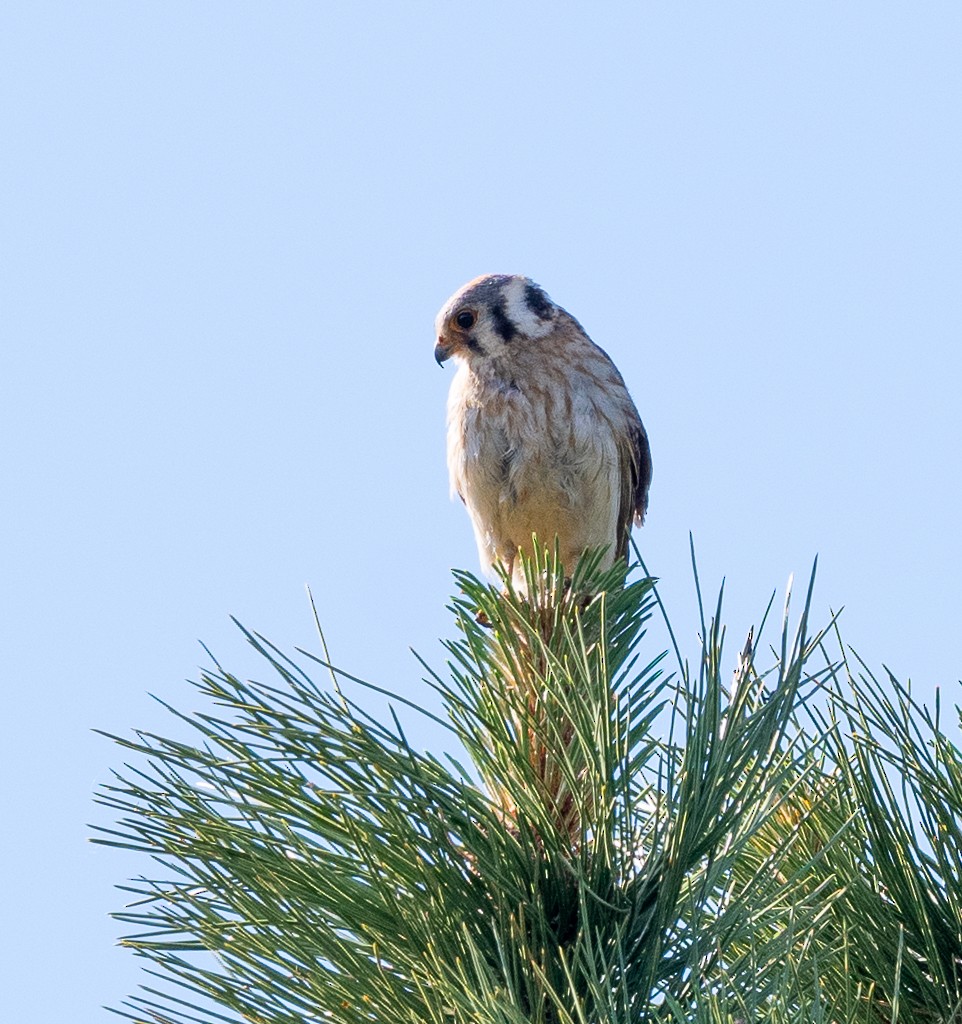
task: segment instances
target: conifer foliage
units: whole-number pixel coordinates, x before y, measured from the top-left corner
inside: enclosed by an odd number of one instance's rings
[[[765,670],[753,638],[726,668],[720,610],[703,622],[695,665],[651,649],[645,632],[658,602],[653,580],[585,556],[570,578],[548,551],[526,565],[527,587],[489,586],[461,572],[446,670],[425,679],[443,704],[446,754],[413,750],[396,715],[387,725],[362,710],[356,698],[361,682],[302,651],[294,661],[255,633],[244,633],[264,662],[264,680],[241,680],[217,664],[199,680],[206,710],[180,717],[194,733],[191,743],[144,733],[116,740],[133,757],[100,796],[117,823],[98,830],[98,841],[147,853],[156,868],[127,887],[134,899],[118,917],[132,930],[123,942],[151,962],[151,981],[120,1011],[132,1020],[168,1024],[191,1022],[453,1024],[623,1024],[638,1022],[956,1021],[962,996],[962,756],[939,725],[894,678],[881,685],[843,649],[836,633],[810,634],[807,599],[794,629],[787,614]]]

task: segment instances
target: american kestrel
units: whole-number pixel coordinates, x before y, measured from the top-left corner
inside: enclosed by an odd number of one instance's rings
[[[448,399],[447,459],[452,491],[463,499],[472,522],[483,568],[489,572],[498,562],[523,585],[516,559],[519,549],[530,555],[532,534],[549,547],[557,539],[562,563],[571,572],[586,548],[608,547],[604,567],[626,558],[632,522],[642,523],[647,507],[652,468],[647,434],[622,377],[608,355],[591,341],[576,319],[557,305],[530,278],[514,275],[486,275],[469,282],[451,297],[437,315],[435,357],[440,364],[452,356],[460,363]]]

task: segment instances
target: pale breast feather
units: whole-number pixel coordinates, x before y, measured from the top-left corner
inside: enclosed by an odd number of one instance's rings
[[[447,411],[447,461],[451,494],[456,495],[465,501],[466,489],[465,471],[466,455],[466,439],[465,434],[467,403],[468,369],[463,366],[458,369],[449,391]]]

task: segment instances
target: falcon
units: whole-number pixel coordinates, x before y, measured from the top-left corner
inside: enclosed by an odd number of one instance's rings
[[[447,416],[447,459],[452,492],[462,498],[472,522],[482,566],[487,573],[499,565],[521,586],[524,582],[517,556],[520,550],[531,556],[533,533],[542,544],[558,544],[562,564],[571,572],[586,548],[605,548],[604,568],[626,559],[632,522],[643,523],[652,471],[648,437],[623,379],[610,357],[587,336],[580,323],[526,276],[486,275],[469,282],[452,296],[437,315],[435,357],[440,365],[452,357],[459,365],[449,393]]]

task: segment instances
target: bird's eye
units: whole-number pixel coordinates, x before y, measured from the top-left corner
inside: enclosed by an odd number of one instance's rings
[[[476,324],[476,317],[475,313],[469,310],[462,310],[456,316],[455,321],[458,327],[464,330],[468,330]]]

